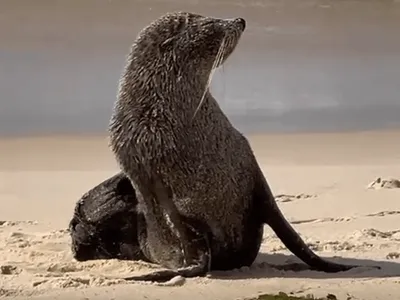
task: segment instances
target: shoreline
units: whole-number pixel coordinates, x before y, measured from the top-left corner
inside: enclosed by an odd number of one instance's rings
[[[292,132],[280,131],[255,131],[251,133],[244,133],[242,132],[245,136],[250,138],[260,136],[275,136],[279,135],[292,136],[300,136],[323,135],[335,135],[364,134],[394,133],[395,134],[400,133],[400,127],[394,127],[392,128],[366,129],[352,130],[347,130],[311,131],[313,130]],[[44,138],[54,138],[58,137],[75,138],[107,138],[108,134],[107,131],[103,131],[103,133],[99,132],[82,132],[78,133],[72,132],[48,133],[25,134],[7,135],[0,135],[0,141],[5,140],[21,139]],[[235,128],[239,129],[236,125]]]
[[[340,132],[322,133],[290,133],[284,134],[272,133],[246,135],[260,165],[336,165],[351,164],[355,165],[366,164],[389,164],[400,161],[400,130],[376,130],[374,131]],[[63,135],[49,135],[0,138],[0,170],[59,170],[79,170],[83,171],[114,170],[118,169],[108,143],[108,136],[104,134],[84,134],[76,135],[67,134]],[[73,158],[79,157],[78,162]]]

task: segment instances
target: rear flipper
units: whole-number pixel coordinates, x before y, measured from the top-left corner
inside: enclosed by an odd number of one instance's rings
[[[180,268],[176,270],[165,270],[157,271],[143,275],[134,276],[123,278],[124,280],[131,281],[147,281],[160,282],[164,282],[168,281],[177,276],[181,276],[186,278],[197,277],[205,276],[209,270],[210,258],[210,253],[202,253],[199,261],[198,262],[186,267]]]
[[[269,225],[287,248],[294,254],[304,262],[310,266],[312,270],[323,271],[323,272],[332,273],[346,271],[358,267],[363,267],[356,265],[348,265],[331,262],[322,258],[313,252],[306,244],[285,218],[277,205],[272,193],[260,169],[258,169],[255,180],[256,184],[253,195],[255,204],[260,214],[259,216],[263,222]],[[372,268],[376,268],[381,269],[377,265]]]
[[[97,259],[110,259],[114,258],[136,260],[146,260],[140,249],[138,241],[137,224],[138,213],[136,211],[137,199],[133,188],[128,178],[123,173],[119,173],[99,184],[87,192],[76,204],[73,217],[69,225],[70,233],[72,241],[72,250],[74,258],[79,261],[83,261]]]

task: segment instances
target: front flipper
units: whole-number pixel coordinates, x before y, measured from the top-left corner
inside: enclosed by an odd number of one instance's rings
[[[178,266],[176,269],[162,270],[143,275],[126,277],[125,280],[148,281],[165,282],[179,275],[183,277],[193,277],[204,276],[210,269],[211,252],[209,243],[210,239],[210,230],[199,221],[186,218],[179,213],[173,201],[173,195],[172,190],[157,177],[155,176],[145,182],[143,176],[140,178],[142,183],[139,187],[142,195],[145,208],[144,216],[146,220],[146,224],[147,233],[144,252],[155,262],[165,266]]]

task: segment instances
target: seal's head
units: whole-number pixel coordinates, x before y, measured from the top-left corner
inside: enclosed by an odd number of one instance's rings
[[[109,127],[110,135],[110,142],[115,152],[121,147],[126,146],[126,151],[131,150],[128,145],[151,138],[145,138],[146,134],[153,134],[155,130],[164,137],[173,132],[183,132],[186,127],[190,125],[197,111],[205,112],[208,95],[208,88],[213,71],[225,61],[234,50],[246,26],[245,20],[241,18],[231,19],[222,19],[203,16],[187,12],[175,12],[163,15],[141,30],[132,46],[123,72],[119,82],[118,95]],[[147,153],[151,149],[159,149],[148,145],[142,149]],[[205,113],[201,116],[207,117]],[[199,119],[198,115],[195,122]]]
[[[208,77],[211,71],[222,64],[234,50],[246,26],[245,20],[241,18],[231,19],[222,19],[204,16],[187,12],[176,12],[166,14],[155,20],[141,31],[132,48],[130,58],[131,62],[138,68],[145,70],[157,70],[161,73],[165,72],[165,68],[169,68],[170,74],[177,77],[189,75],[193,77]]]

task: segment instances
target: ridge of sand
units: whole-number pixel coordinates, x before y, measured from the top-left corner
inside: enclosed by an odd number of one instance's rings
[[[345,300],[350,295],[355,299],[389,299],[390,295],[400,298],[400,194],[400,188],[369,189],[368,184],[377,178],[400,178],[400,132],[323,135],[273,135],[252,137],[251,142],[283,213],[315,252],[334,261],[368,266],[381,265],[381,270],[365,267],[338,274],[326,274],[305,269],[287,270],[300,261],[289,253],[272,231],[266,226],[260,253],[252,267],[228,272],[215,272],[204,278],[178,280],[165,287],[149,283],[127,283],[118,278],[124,275],[147,272],[158,267],[148,263],[105,260],[78,263],[72,258],[67,227],[75,202],[85,191],[117,171],[115,164],[107,148],[107,140],[101,137],[85,138],[63,137],[12,139],[0,140],[0,297],[18,299],[133,299],[171,299],[176,297],[198,299],[237,299],[282,291],[287,293],[324,295],[332,293]],[[274,263],[281,268],[273,268]]]

